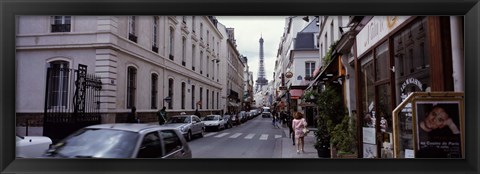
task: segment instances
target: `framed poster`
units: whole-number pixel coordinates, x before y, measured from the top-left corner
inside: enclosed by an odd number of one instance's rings
[[[416,118],[415,117],[416,125],[415,158],[463,158],[464,156],[463,148],[464,144],[463,137],[463,104],[460,100],[453,98],[441,100],[428,100],[424,101],[420,99],[415,102]]]

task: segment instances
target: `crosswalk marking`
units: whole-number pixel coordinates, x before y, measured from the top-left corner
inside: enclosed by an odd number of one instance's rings
[[[235,134],[229,137],[230,138],[236,138],[240,136],[241,135],[243,134],[241,133],[235,133]]]
[[[217,132],[210,132],[212,133],[205,134],[204,137],[207,137],[217,134]]]
[[[216,132],[212,132],[204,134],[204,137],[208,137],[212,136],[218,138],[224,137],[230,134],[229,138],[238,138],[243,135],[245,134],[243,133],[234,133],[228,132],[224,133]],[[269,134],[261,134],[259,138],[259,140],[268,140]],[[246,139],[252,139],[254,138],[256,134],[252,133],[250,133],[243,138]],[[281,138],[284,136],[276,134],[278,135],[271,135],[276,139]],[[306,136],[314,136],[310,134],[309,134]]]
[[[215,137],[219,138],[229,134],[230,133],[224,133],[214,136]]]
[[[263,140],[267,140],[268,138],[268,134],[262,134],[260,138],[258,139]]]
[[[255,134],[249,134],[243,138],[247,139],[252,139],[253,138]]]

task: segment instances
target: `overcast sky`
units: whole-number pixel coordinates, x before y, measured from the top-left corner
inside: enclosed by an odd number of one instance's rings
[[[249,70],[253,72],[253,81],[257,80],[259,68],[260,46],[259,40],[261,36],[264,41],[264,59],[265,77],[268,81],[272,80],[277,53],[281,36],[283,35],[285,24],[285,16],[216,16],[217,20],[228,28],[234,28],[235,37],[239,53],[247,57],[248,59]]]

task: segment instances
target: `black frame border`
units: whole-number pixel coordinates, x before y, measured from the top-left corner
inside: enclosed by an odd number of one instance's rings
[[[191,0],[124,0],[87,1],[76,0],[0,0],[1,25],[0,70],[0,173],[7,173],[151,173],[330,173],[424,173],[428,172],[443,173],[479,173],[479,131],[477,127],[480,123],[478,117],[479,100],[478,85],[480,78],[478,71],[480,54],[479,43],[480,39],[479,34],[480,9],[479,0],[345,0],[264,0],[260,1],[248,0],[232,0],[228,1],[214,0],[195,1]],[[410,159],[406,160],[394,159],[241,159],[202,159],[180,160],[139,160],[117,159],[106,160],[94,159],[83,160],[79,159],[70,160],[50,159],[15,159],[15,145],[14,141],[15,125],[15,33],[16,29],[15,16],[20,15],[50,15],[53,14],[84,15],[235,15],[243,16],[272,15],[428,15],[465,15],[465,129],[465,148],[466,154],[464,160],[437,159]]]

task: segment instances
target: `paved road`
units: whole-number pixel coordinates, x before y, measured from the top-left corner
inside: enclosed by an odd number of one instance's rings
[[[238,126],[229,129],[211,132],[206,132],[204,138],[197,138],[188,143],[193,151],[192,158],[281,158],[281,149],[282,139],[286,136],[282,128],[274,128],[271,122],[272,118],[263,118],[259,116]]]

